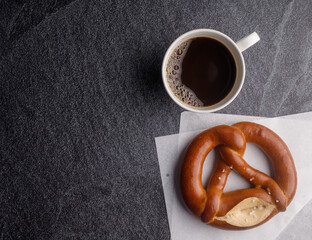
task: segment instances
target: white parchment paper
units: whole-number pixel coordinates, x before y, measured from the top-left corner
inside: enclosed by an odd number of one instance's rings
[[[219,125],[222,124],[231,124],[231,122],[248,121],[255,121],[261,119],[266,119],[258,116],[246,116],[229,114],[209,113],[205,114],[186,111],[181,113],[180,122],[180,127],[179,132],[182,133],[182,132],[195,131],[201,129],[205,129],[215,124]],[[277,117],[279,119],[286,119],[301,120],[312,121],[312,112],[306,112],[302,113]]]
[[[309,190],[309,186],[312,182],[312,176],[308,173],[312,168],[310,159],[312,155],[312,150],[309,146],[312,138],[312,121],[306,120],[298,120],[302,118],[298,115],[293,117],[270,119],[257,117],[217,114],[202,114],[197,117],[196,114],[187,112],[181,115],[181,133],[179,134],[155,138],[164,191],[171,235],[172,239],[235,239],[275,239],[279,234],[288,224],[300,209],[312,198],[312,194]],[[178,167],[181,161],[181,155],[186,146],[198,133],[207,128],[222,124],[231,124],[241,121],[254,121],[268,127],[280,135],[289,147],[294,157],[298,175],[298,186],[296,195],[286,212],[280,213],[268,222],[254,229],[242,231],[226,231],[211,227],[201,222],[190,213],[186,208],[180,195],[179,188],[177,181],[178,173]],[[252,145],[248,144],[244,158],[250,165],[270,175],[269,166],[265,156],[258,148]],[[232,171],[228,179],[225,191],[248,187],[248,183]],[[203,183],[206,183],[213,161],[213,153],[207,157],[204,166]],[[308,119],[312,114],[303,114],[303,119]],[[201,130],[194,131],[197,125]],[[184,132],[191,130],[191,132]]]

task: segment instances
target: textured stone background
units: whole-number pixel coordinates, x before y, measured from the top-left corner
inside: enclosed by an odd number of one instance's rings
[[[235,101],[220,112],[239,114],[267,116],[277,116],[308,111],[312,111],[312,25],[312,2],[308,0],[296,1],[151,1],[47,0],[0,0],[0,239],[169,239],[170,235],[154,140],[156,136],[172,134],[178,131],[180,108],[171,101],[162,86],[160,70],[162,58],[169,44],[182,33],[195,28],[211,28],[224,32],[236,41],[255,30],[262,40],[244,53],[246,64],[246,81],[240,94]],[[304,215],[302,224],[293,227],[302,232],[311,221],[310,215]],[[294,239],[290,232],[285,232],[284,238]]]

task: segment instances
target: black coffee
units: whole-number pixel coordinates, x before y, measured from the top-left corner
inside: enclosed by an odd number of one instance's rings
[[[183,102],[196,107],[209,106],[217,103],[226,97],[231,90],[234,84],[236,76],[236,67],[234,59],[229,50],[222,44],[214,39],[203,37],[194,38],[180,44],[171,55],[167,65],[167,77],[169,85],[173,93]]]

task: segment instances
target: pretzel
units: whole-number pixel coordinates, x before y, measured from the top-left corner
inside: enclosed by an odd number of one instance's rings
[[[222,125],[209,129],[203,132],[196,137],[187,148],[181,168],[180,180],[182,195],[187,206],[196,216],[201,218],[203,222],[220,228],[227,229],[239,230],[251,228],[259,225],[267,221],[279,212],[284,211],[293,199],[296,190],[297,182],[296,170],[292,156],[287,146],[279,136],[269,129],[259,124],[247,122],[240,122],[232,126]],[[246,142],[251,142],[257,145],[268,157],[272,167],[274,179],[248,165],[243,158],[246,146]],[[203,164],[208,153],[215,147],[218,147],[219,156],[216,163],[216,167],[210,179],[207,189],[205,190],[201,180]],[[227,178],[232,168],[255,187],[244,189],[223,193]]]

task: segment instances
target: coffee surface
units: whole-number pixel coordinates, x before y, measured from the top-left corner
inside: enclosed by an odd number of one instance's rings
[[[175,49],[171,55],[167,65],[167,76],[170,88],[175,95],[181,101],[187,104],[197,107],[211,106],[217,103],[227,96],[234,84],[236,75],[236,67],[234,59],[231,53],[223,44],[216,40],[204,37],[200,37],[198,38],[194,38],[182,43]]]

